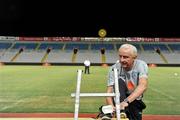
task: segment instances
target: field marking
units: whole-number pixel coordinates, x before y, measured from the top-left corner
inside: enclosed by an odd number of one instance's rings
[[[5,109],[11,108],[18,105],[20,103],[24,102],[26,100],[24,99],[20,100],[18,100],[18,101],[10,105],[5,106],[0,109],[0,111],[7,110]]]
[[[168,95],[164,92],[160,91],[161,90],[154,88],[150,87],[148,88],[155,92],[160,94],[161,95],[162,95],[172,100],[176,100],[176,98],[170,95]]]
[[[12,108],[18,105],[19,104],[24,102],[29,102],[41,98],[41,97],[46,97],[46,96],[39,96],[39,98],[36,97],[31,97],[31,98],[23,98],[23,99],[17,100],[17,101],[16,100],[9,100],[8,102],[10,101],[14,101],[15,103],[11,104],[11,105],[8,105],[1,108],[0,111],[2,111],[8,109],[8,108]],[[0,99],[1,101],[4,101],[2,99]],[[16,101],[16,102],[15,101]]]
[[[7,100],[5,101],[5,99],[0,99],[0,103],[1,102],[15,102],[9,105],[3,106],[5,107],[0,108],[0,111],[7,110],[5,109],[16,107],[14,106],[18,106],[18,104],[29,102],[31,102],[42,101],[40,100],[45,98],[43,97],[49,97],[50,99],[50,96],[40,96],[36,97],[37,96],[28,98],[27,97],[25,98],[21,98],[18,100]],[[59,98],[58,96],[57,98]]]
[[[164,104],[170,103],[168,104],[173,103],[175,102],[168,100],[159,100],[161,101],[153,100],[145,100],[146,103],[166,103]]]

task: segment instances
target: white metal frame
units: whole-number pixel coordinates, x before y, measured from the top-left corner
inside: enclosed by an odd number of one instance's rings
[[[82,70],[78,70],[77,80],[76,93],[71,93],[71,97],[75,97],[75,107],[74,116],[74,120],[78,120],[79,109],[80,101],[80,97],[109,97],[107,96],[115,97],[116,105],[115,103],[116,109],[116,114],[117,120],[118,120],[122,119],[120,117],[120,96],[119,89],[118,78],[117,69],[113,69],[115,82],[115,93],[80,93],[81,80],[82,76]]]

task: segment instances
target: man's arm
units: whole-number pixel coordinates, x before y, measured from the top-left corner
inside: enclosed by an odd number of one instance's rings
[[[115,110],[115,107],[113,101],[113,97],[106,97],[106,104],[111,105],[112,105]],[[112,93],[113,91],[113,86],[108,86],[107,89],[107,93]]]
[[[113,101],[113,97],[106,97],[106,103],[109,105],[113,105],[114,107]],[[107,89],[107,93],[112,93],[113,91],[113,86],[108,86]]]
[[[131,102],[133,101],[140,96],[145,92],[148,86],[148,80],[145,78],[143,77],[139,79],[139,83],[137,87],[128,97],[128,101]]]
[[[127,97],[127,99],[130,103],[143,94],[146,90],[148,86],[148,82],[147,78],[143,77],[139,79],[139,83],[135,90]],[[129,105],[125,102],[121,102],[121,107],[124,108],[128,106]]]

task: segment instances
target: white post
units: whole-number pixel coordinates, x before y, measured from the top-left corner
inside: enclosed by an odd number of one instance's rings
[[[118,78],[117,69],[113,69],[114,73],[115,85],[115,94],[113,93],[80,93],[81,80],[82,74],[82,70],[78,70],[77,83],[76,91],[75,95],[73,92],[71,95],[73,97],[75,97],[75,109],[74,116],[74,120],[78,120],[79,107],[80,101],[80,96],[83,97],[91,97],[89,96],[94,97],[92,96],[96,97],[94,96],[100,97],[107,96],[105,97],[110,96],[115,96],[115,102],[116,110],[116,114],[117,120],[118,120],[122,119],[120,117],[120,96],[119,87]]]
[[[117,120],[120,120],[120,96],[119,87],[118,78],[117,69],[116,68],[112,69],[114,70],[114,74],[115,84],[115,102],[116,110],[116,114]]]
[[[74,120],[78,120],[79,107],[80,99],[80,88],[81,82],[82,70],[78,70],[77,81],[76,93],[75,98],[75,107]]]
[[[78,96],[83,97],[115,97],[115,93],[80,93],[80,95]],[[71,93],[71,97],[75,97],[76,96],[75,93]]]

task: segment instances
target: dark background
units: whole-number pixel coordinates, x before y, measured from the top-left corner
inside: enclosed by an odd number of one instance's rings
[[[177,6],[171,9],[169,4],[169,2],[167,6],[161,4],[137,3],[121,3],[120,1],[116,2],[98,1],[90,1],[86,0],[82,1],[72,0],[73,1],[65,0],[67,1],[57,0],[48,0],[44,1],[40,0],[0,0],[0,35],[30,36],[91,36],[98,37],[98,31],[102,28],[107,29],[107,36],[116,37],[122,37],[139,36],[148,37],[180,37],[180,24],[178,15],[174,14],[179,11]]]

